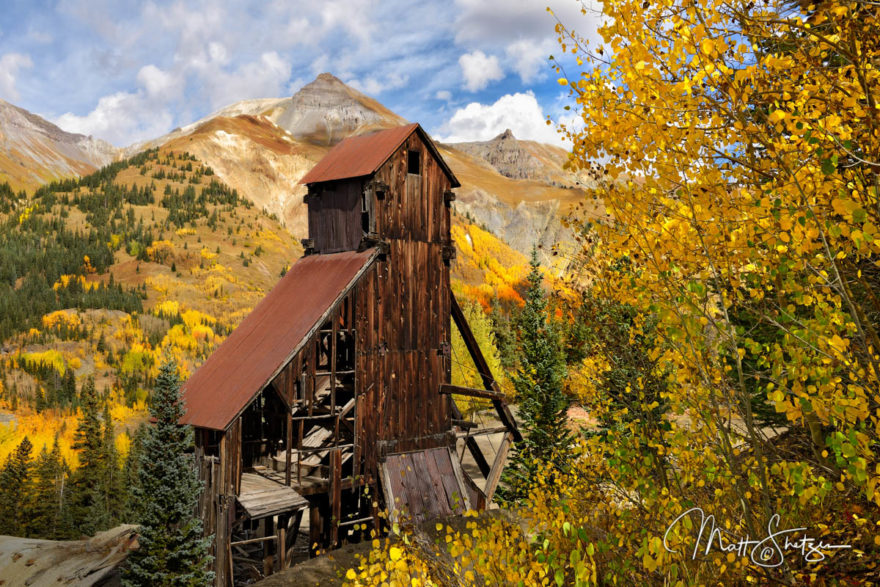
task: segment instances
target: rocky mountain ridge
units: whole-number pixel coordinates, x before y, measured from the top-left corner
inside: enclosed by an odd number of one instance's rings
[[[202,119],[156,139],[124,149],[127,156],[151,147],[165,147],[191,152],[214,169],[220,179],[262,209],[277,216],[294,236],[306,237],[307,223],[302,199],[306,189],[297,182],[337,142],[345,137],[406,124],[406,120],[332,75],[325,72],[290,97],[248,100],[232,104]],[[568,157],[564,149],[531,141],[518,140],[509,129],[490,140],[438,146],[462,183],[455,207],[526,255],[535,243],[548,251],[554,243],[573,243],[573,237],[560,220],[576,202],[583,201],[583,180],[562,167]],[[112,159],[113,148],[82,135],[71,135],[44,121],[58,137],[73,136],[84,145],[93,144],[95,153],[104,155],[103,163]],[[94,168],[73,168],[66,175],[79,175]],[[41,160],[32,160],[31,167],[41,169]],[[6,126],[0,119],[0,134]]]
[[[120,154],[120,150],[106,142],[90,136],[66,132],[50,122],[28,111],[0,99],[0,182],[9,182],[13,189],[32,189],[41,184],[54,179],[87,174],[112,161]]]

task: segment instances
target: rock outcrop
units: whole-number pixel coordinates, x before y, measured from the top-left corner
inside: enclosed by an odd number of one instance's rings
[[[286,104],[280,105],[269,117],[282,128],[290,132],[295,138],[307,140],[324,145],[332,145],[349,136],[383,128],[389,128],[406,124],[406,120],[392,112],[373,99],[344,84],[341,80],[328,73],[322,73],[312,82],[301,88]]]

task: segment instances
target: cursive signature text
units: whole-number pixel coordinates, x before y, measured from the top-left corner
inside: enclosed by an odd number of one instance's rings
[[[683,519],[691,514],[699,514],[699,522],[692,555],[694,560],[701,551],[707,556],[714,547],[723,552],[734,552],[740,557],[747,556],[754,564],[766,568],[774,568],[783,564],[787,552],[798,551],[806,563],[815,563],[825,560],[827,551],[852,548],[850,545],[830,544],[804,535],[796,540],[792,535],[806,530],[806,528],[779,529],[780,515],[774,514],[770,519],[767,526],[767,537],[752,539],[748,536],[740,538],[731,534],[722,528],[716,527],[714,515],[706,515],[702,508],[694,507],[682,513],[671,523],[664,534],[663,545],[668,552],[677,553],[667,543],[668,536]]]

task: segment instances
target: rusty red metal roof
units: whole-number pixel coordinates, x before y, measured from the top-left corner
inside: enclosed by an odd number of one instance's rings
[[[453,187],[459,187],[460,183],[445,162],[431,139],[418,123],[412,124],[346,138],[334,147],[300,180],[300,184],[308,184],[367,176],[371,175],[377,171],[406,140],[414,132],[418,132],[420,136],[451,181]]]
[[[375,248],[362,252],[348,251],[334,254],[306,256],[298,260],[280,281],[189,379],[182,388],[186,412],[180,423],[217,430],[225,430],[301,347],[307,336],[324,318],[326,313],[341,299],[377,256]]]

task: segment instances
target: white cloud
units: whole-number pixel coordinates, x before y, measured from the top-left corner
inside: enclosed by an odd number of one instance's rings
[[[492,104],[486,105],[475,102],[457,110],[447,122],[441,126],[439,141],[448,143],[452,142],[481,141],[488,140],[510,128],[518,139],[533,140],[556,145],[565,146],[564,142],[557,133],[554,125],[547,125],[545,115],[533,92],[529,92],[504,95]]]
[[[141,68],[137,75],[137,80],[140,85],[144,87],[149,97],[161,99],[168,97],[177,97],[179,94],[179,81],[171,74],[163,71],[153,65],[148,65]]]
[[[459,64],[461,68],[465,81],[464,87],[473,92],[481,90],[487,87],[490,82],[501,80],[504,76],[497,57],[495,56],[487,56],[483,51],[475,51],[475,52],[462,55],[459,59]]]
[[[441,90],[436,92],[435,97],[436,99],[446,101],[450,101],[452,96],[451,92],[447,90]]]
[[[31,59],[28,55],[17,53],[8,53],[0,56],[0,97],[8,100],[15,101],[19,99],[19,94],[16,88],[16,80],[21,69],[33,67],[33,63]]]
[[[246,63],[233,72],[227,72],[219,68],[209,68],[209,71],[203,73],[212,103],[215,108],[226,106],[236,101],[254,98],[276,97],[282,95],[286,89],[291,76],[292,67],[289,61],[274,51],[262,53],[258,60]]]
[[[506,0],[502,3],[495,0],[454,0],[459,12],[456,21],[456,41],[460,43],[486,43],[494,45],[524,38],[535,40],[555,38],[554,31],[555,18],[544,9],[549,5],[556,17],[562,22],[571,26],[576,22],[579,32],[588,33],[588,27],[584,27],[584,17],[581,13],[581,3],[573,0],[546,0],[539,2],[532,0]],[[592,3],[588,0],[584,3],[588,6]]]
[[[159,136],[169,130],[174,119],[167,109],[151,109],[148,99],[143,91],[132,93],[120,92],[100,98],[95,109],[85,116],[79,116],[69,112],[62,115],[54,121],[58,126],[70,132],[98,136],[116,145],[123,145],[131,141],[138,141]]]
[[[361,92],[370,96],[376,96],[387,90],[399,89],[406,86],[409,80],[409,76],[396,73],[392,73],[381,79],[376,76],[369,76],[362,79],[354,78],[345,82]]]
[[[513,70],[519,75],[523,83],[527,84],[546,77],[548,58],[557,44],[551,39],[546,39],[542,42],[528,39],[521,39],[507,46],[506,54]]]

